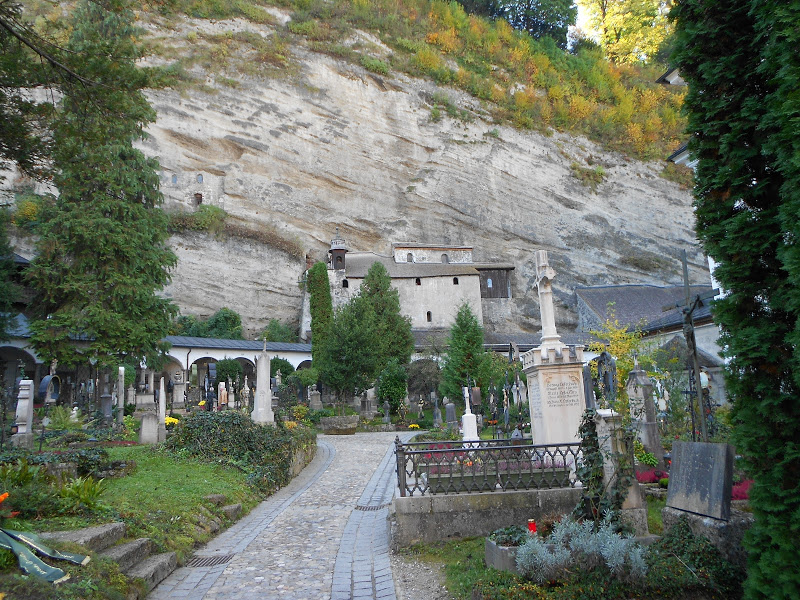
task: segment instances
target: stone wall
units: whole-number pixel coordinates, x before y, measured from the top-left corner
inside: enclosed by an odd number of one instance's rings
[[[456,538],[480,536],[486,535],[499,528],[527,523],[528,518],[539,519],[546,516],[563,515],[571,512],[580,500],[581,489],[573,488],[515,491],[486,493],[397,497],[393,502],[392,546],[396,548],[405,547],[420,542],[426,543]]]

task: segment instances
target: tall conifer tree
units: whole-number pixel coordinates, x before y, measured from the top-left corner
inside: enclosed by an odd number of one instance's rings
[[[378,354],[381,367],[386,366],[391,359],[396,359],[400,365],[407,365],[414,348],[414,340],[412,335],[410,319],[401,314],[398,291],[391,286],[391,279],[384,265],[376,261],[370,268],[360,288],[360,295],[366,299],[372,305],[376,318],[375,349]]]
[[[483,328],[467,303],[463,303],[459,308],[448,339],[448,348],[439,386],[439,391],[442,397],[448,397],[451,401],[458,402],[462,397],[462,387],[467,384],[468,377],[475,383],[480,384],[487,366],[487,356],[483,347]]]
[[[316,262],[307,273],[307,284],[309,292],[310,313],[311,317],[312,349],[312,363],[319,363],[329,334],[333,317],[332,301],[326,263]]]
[[[65,90],[54,132],[55,184],[59,192],[52,218],[41,227],[38,254],[29,271],[30,281],[37,290],[35,319],[31,323],[32,341],[41,358],[72,364],[81,360],[73,345],[75,336],[81,336],[89,347],[83,351],[103,364],[115,364],[123,353],[134,359],[150,358],[153,362],[165,347],[159,340],[167,334],[175,309],[171,302],[156,294],[169,280],[169,270],[177,261],[167,244],[167,218],[159,208],[162,198],[159,190],[158,163],[133,147],[134,142],[143,138],[143,127],[156,117],[141,90],[147,85],[147,73],[134,64],[140,56],[136,42],[135,18],[127,0],[111,0],[100,5],[84,1],[74,11],[68,50],[82,61],[83,71],[95,84],[90,86],[71,86]]]
[[[800,573],[797,568],[796,542],[800,535],[800,319],[800,97],[797,92],[800,85],[800,2],[793,0],[757,2],[750,0],[681,0],[672,12],[677,32],[675,63],[689,87],[686,103],[689,119],[690,151],[697,160],[695,199],[698,233],[708,254],[720,265],[715,274],[728,295],[714,304],[713,313],[722,330],[721,341],[730,360],[726,382],[733,403],[734,441],[755,480],[749,496],[756,521],[745,540],[750,552],[745,594],[749,598],[800,598]]]

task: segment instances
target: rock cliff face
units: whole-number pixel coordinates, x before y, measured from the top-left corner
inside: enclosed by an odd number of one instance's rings
[[[202,203],[219,206],[237,219],[297,243],[314,259],[323,259],[337,226],[351,249],[389,254],[392,241],[473,245],[475,260],[511,262],[516,265],[512,286],[513,300],[504,310],[494,312],[488,327],[500,332],[537,331],[538,319],[533,251],[546,248],[557,274],[554,284],[558,327],[568,330],[576,324],[574,292],[575,286],[630,283],[666,284],[680,282],[679,250],[689,249],[692,282],[707,283],[707,267],[696,245],[690,193],[657,176],[664,164],[647,164],[606,152],[587,140],[556,133],[550,136],[494,125],[478,102],[458,92],[404,76],[378,77],[355,65],[295,48],[300,74],[267,80],[241,77],[236,87],[225,87],[208,74],[206,91],[153,91],[149,97],[159,116],[143,149],[162,164],[162,189],[168,210],[193,210],[201,193]],[[307,260],[251,241],[194,234],[172,238],[180,261],[167,292],[185,312],[207,316],[224,305],[240,313],[248,331],[255,332],[271,318],[298,321],[302,294],[299,284]],[[455,105],[470,111],[473,120],[432,119],[432,99],[435,92],[445,93]],[[593,192],[574,175],[573,167],[602,168],[606,179]],[[215,28],[254,26],[240,23],[214,23]]]

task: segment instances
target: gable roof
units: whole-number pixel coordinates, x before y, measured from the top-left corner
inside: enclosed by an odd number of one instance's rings
[[[396,263],[393,258],[368,252],[350,252],[345,259],[345,275],[349,278],[364,278],[372,265],[376,262],[382,263],[386,269],[390,277],[394,279],[403,278],[443,277],[452,276],[478,275],[478,271],[473,264],[445,263]]]
[[[613,304],[614,315],[620,323],[633,327],[643,322],[642,329],[646,332],[672,328],[683,323],[683,313],[677,308],[667,311],[662,310],[664,306],[684,303],[685,293],[683,285],[666,286],[644,285],[620,285],[616,286],[576,287],[576,294],[601,321],[606,319],[609,304]],[[704,300],[702,305],[693,313],[695,321],[708,320],[712,317],[708,300]],[[706,286],[692,285],[689,290],[692,297],[713,290],[710,285]]]
[[[187,336],[167,336],[163,339],[168,342],[173,346],[188,348],[199,348],[233,350],[263,350],[264,341],[222,339],[216,338],[207,338]],[[302,352],[311,352],[311,343],[266,342],[267,351]]]

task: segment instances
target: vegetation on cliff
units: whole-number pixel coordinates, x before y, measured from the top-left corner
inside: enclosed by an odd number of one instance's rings
[[[298,0],[274,1],[292,15],[285,27],[267,10],[268,3],[258,0],[178,0],[158,5],[160,13],[149,16],[175,24],[181,14],[197,19],[239,18],[271,28],[273,34],[266,37],[240,28],[212,35],[191,28],[183,38],[153,36],[150,50],[171,62],[159,84],[178,85],[192,79],[190,72],[196,67],[216,73],[218,83],[237,86],[242,76],[290,77],[299,72],[293,50],[300,46],[359,64],[376,75],[391,76],[392,72],[430,78],[443,85],[459,88],[481,101],[481,116],[499,123],[546,132],[553,129],[587,136],[609,148],[644,160],[664,158],[681,142],[686,120],[679,114],[685,90],[654,83],[665,67],[612,63],[604,57],[601,49],[580,43],[575,55],[561,49],[551,37],[536,39],[524,31],[516,31],[504,20],[491,21],[465,12],[461,4],[436,0]],[[356,28],[376,35],[375,44],[354,35]],[[474,115],[455,112],[464,119]]]

